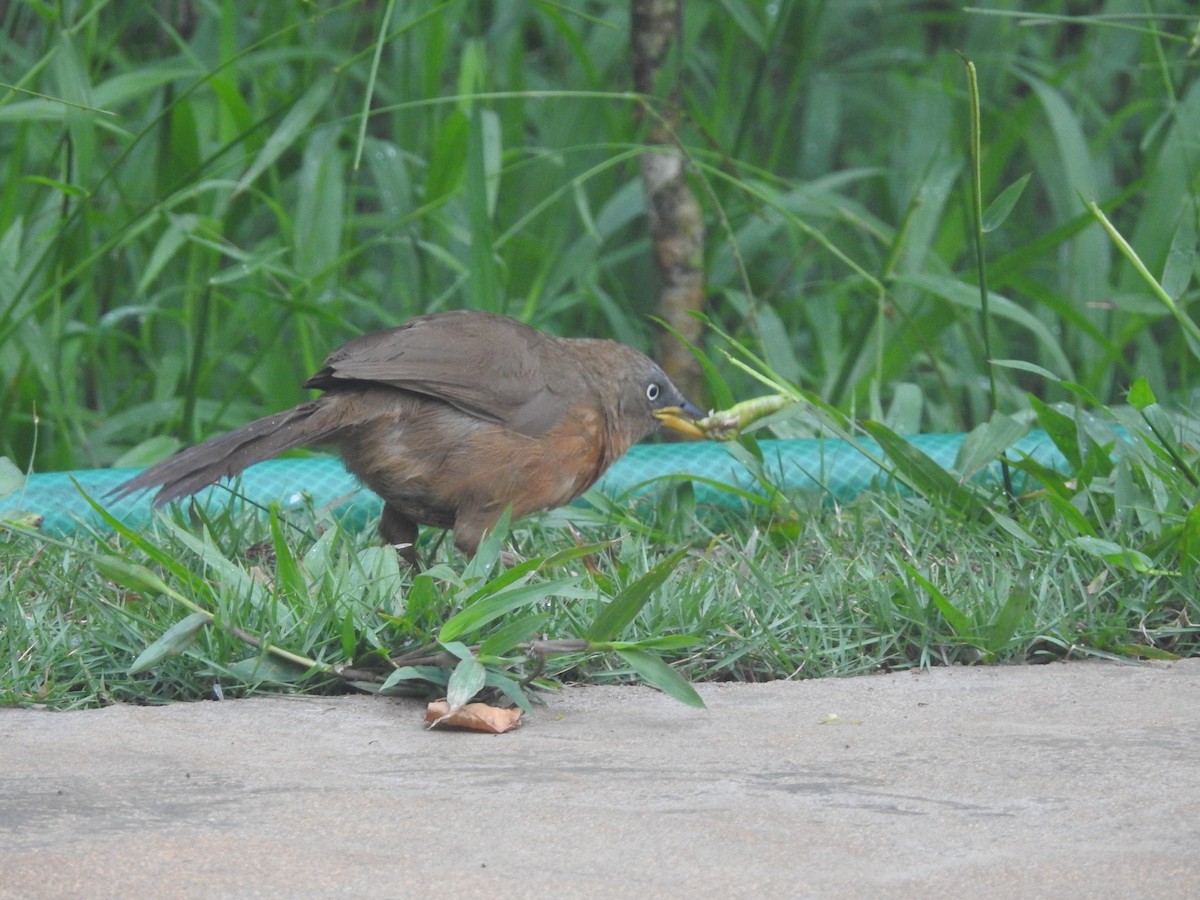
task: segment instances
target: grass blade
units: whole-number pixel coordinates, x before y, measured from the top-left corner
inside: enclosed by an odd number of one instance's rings
[[[198,632],[212,621],[212,617],[206,613],[195,612],[176,623],[141,653],[127,671],[132,676],[148,670],[166,658],[181,654],[190,646]]]
[[[446,622],[439,631],[438,640],[443,643],[458,640],[474,633],[484,626],[513,610],[537,603],[557,593],[563,593],[579,584],[582,579],[575,578],[544,583],[522,584],[486,597],[468,606]]]
[[[315,80],[305,93],[301,95],[283,118],[276,130],[269,136],[254,161],[237,182],[235,193],[243,192],[286,152],[290,150],[303,133],[308,130],[314,119],[327,102],[335,83],[332,75],[325,74]]]
[[[687,553],[685,548],[677,551],[655,565],[643,576],[625,588],[603,607],[584,634],[585,639],[595,642],[612,641],[630,624],[653,594],[667,579]]]
[[[893,472],[901,480],[927,499],[946,509],[970,518],[984,518],[991,512],[972,490],[962,485],[948,472],[929,456],[881,424],[869,420],[863,422],[863,427],[880,445],[894,466]]]
[[[670,667],[658,656],[645,650],[618,650],[618,654],[637,674],[646,683],[662,691],[675,699],[695,708],[705,708],[704,702],[692,686]]]

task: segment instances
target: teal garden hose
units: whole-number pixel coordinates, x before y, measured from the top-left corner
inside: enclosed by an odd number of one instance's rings
[[[695,479],[696,503],[727,507],[746,502],[737,491],[766,496],[766,490],[726,443],[705,442],[637,445],[613,466],[593,489],[618,499],[667,475]],[[105,495],[141,470],[122,468],[28,475],[20,486],[0,498],[0,521],[38,521],[45,532],[61,536],[82,526],[105,527],[81,493],[80,488],[132,528],[150,520],[152,491],[107,502]],[[771,485],[786,492],[816,492],[845,501],[868,489],[887,484],[891,476],[876,461],[849,442],[833,439],[761,440],[762,474]],[[351,521],[371,522],[380,502],[331,456],[265,461],[247,469],[238,480],[237,494],[247,502],[263,506],[278,502],[283,508],[310,503],[364,511]],[[1031,457],[1046,467],[1061,468],[1065,461],[1044,431],[1032,431],[1011,447],[1009,458]],[[951,467],[964,440],[964,434],[914,435],[907,440],[945,468]],[[205,505],[238,502],[226,487],[214,486],[197,493],[197,500]],[[865,437],[857,443],[877,459],[884,458],[878,446]],[[996,462],[979,477],[999,482],[999,466]],[[723,490],[716,485],[730,485],[738,491]]]

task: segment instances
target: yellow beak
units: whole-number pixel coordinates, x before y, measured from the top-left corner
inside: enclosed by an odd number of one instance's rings
[[[707,434],[695,424],[696,418],[691,412],[679,407],[664,407],[653,412],[654,416],[666,427],[678,433],[697,439],[707,439]]]

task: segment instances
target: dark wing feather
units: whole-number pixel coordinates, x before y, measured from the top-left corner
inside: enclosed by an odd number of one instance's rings
[[[325,361],[327,367],[308,380],[304,386],[330,390],[348,382],[370,382],[426,395],[450,404],[470,414],[529,435],[542,434],[562,419],[569,407],[557,387],[548,383],[541,363],[555,340],[505,316],[473,311],[457,311],[418,317],[399,327],[363,335],[334,350]]]

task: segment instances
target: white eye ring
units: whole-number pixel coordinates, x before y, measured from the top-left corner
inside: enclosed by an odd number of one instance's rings
[[[660,387],[657,383],[651,382],[646,389],[646,396],[648,400],[652,402],[657,401],[660,395]]]

